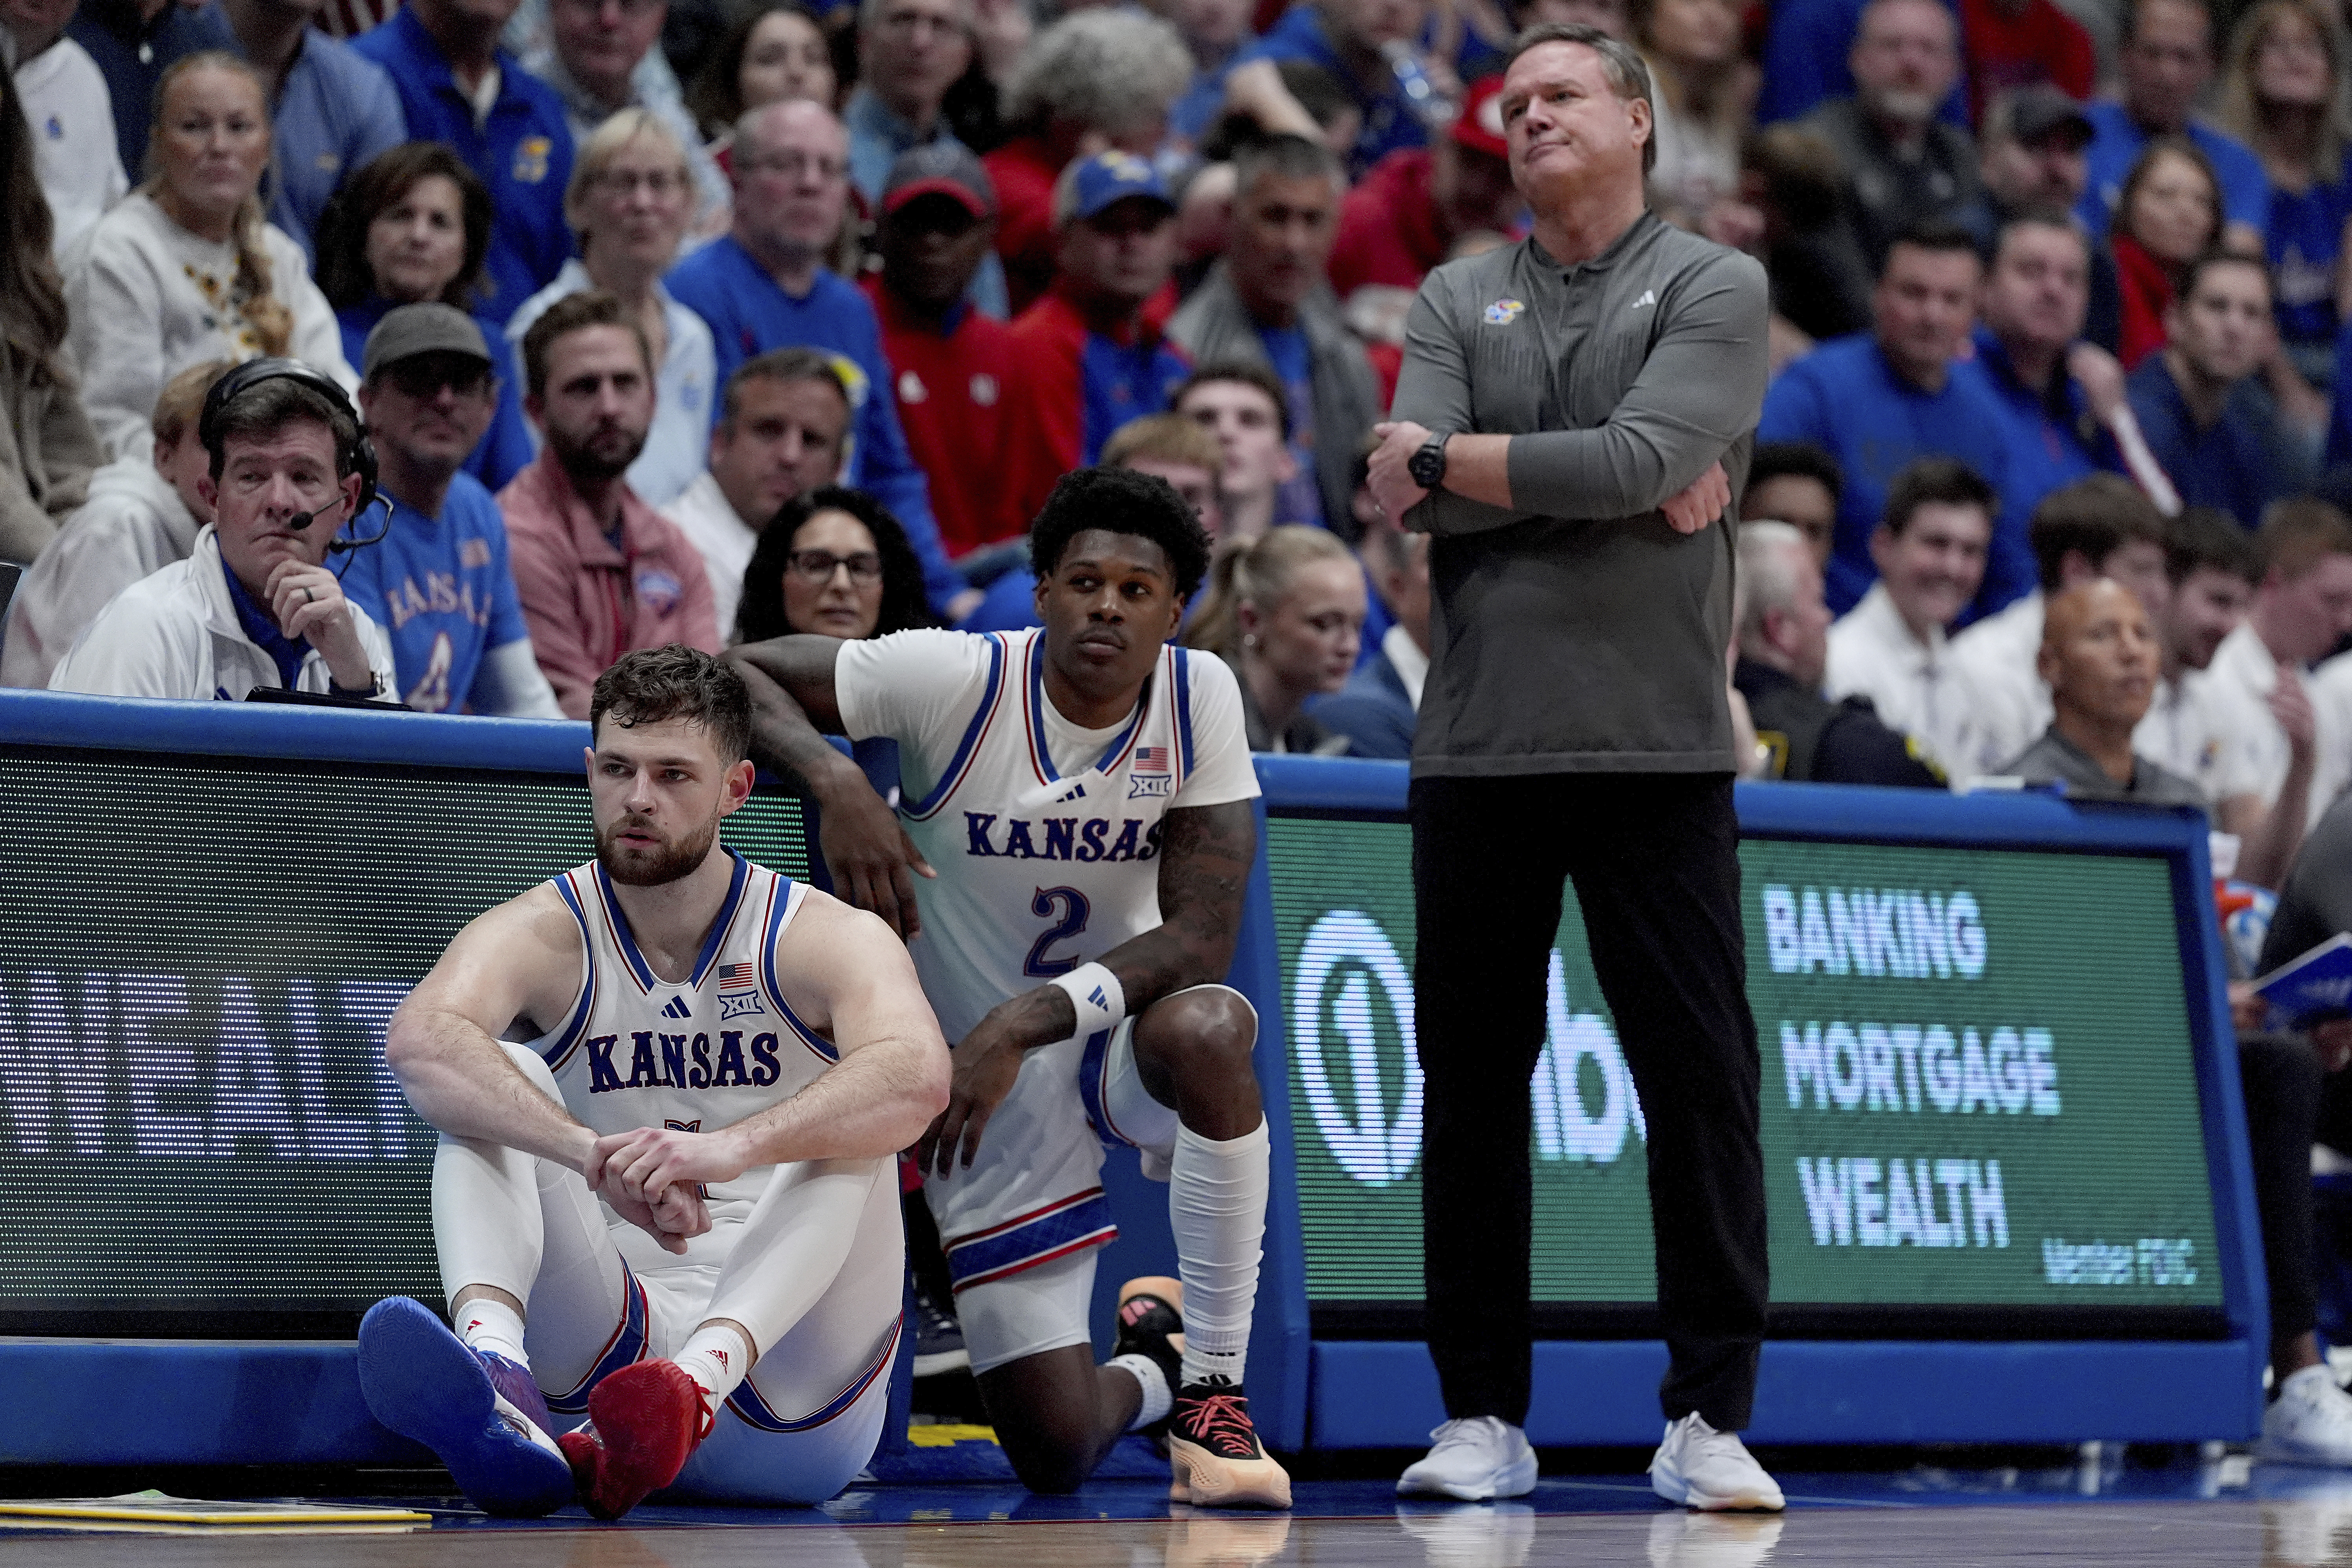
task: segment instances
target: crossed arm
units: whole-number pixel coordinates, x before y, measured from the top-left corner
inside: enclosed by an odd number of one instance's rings
[[[1397,419],[1378,428],[1384,443],[1372,460],[1371,486],[1385,512],[1436,534],[1479,532],[1532,517],[1614,520],[1661,510],[1679,531],[1693,532],[1720,515],[1731,499],[1720,456],[1755,422],[1767,378],[1769,305],[1760,270],[1745,258],[1727,256],[1662,292],[1663,322],[1639,374],[1604,422],[1587,429],[1479,435],[1469,355],[1457,322],[1476,316],[1465,300],[1439,301],[1444,279],[1425,286],[1408,317],[1406,355],[1394,403]],[[1435,498],[1413,483],[1403,466],[1433,429],[1448,432],[1446,479]]]
[[[793,943],[780,955],[779,977],[813,1028],[829,1032],[841,1060],[797,1095],[737,1123],[702,1134],[645,1128],[600,1139],[518,1070],[498,1038],[517,1021],[560,1018],[572,1000],[583,956],[577,924],[551,890],[542,887],[483,915],[467,928],[394,1016],[387,1036],[387,1061],[417,1113],[443,1133],[502,1144],[578,1170],[616,1212],[676,1253],[709,1226],[694,1182],[730,1180],[747,1168],[782,1161],[881,1156],[909,1144],[945,1102],[948,1063],[939,1031],[903,949],[873,921],[813,891],[793,923]]]
[[[782,1162],[889,1156],[911,1144],[947,1103],[950,1062],[940,1032],[906,951],[878,919],[811,889],[789,929],[793,942],[777,954],[778,979],[807,1025],[834,1042],[840,1060],[794,1096],[731,1125],[707,1133],[648,1128],[600,1139],[583,1173],[603,1192],[644,1203],[698,1182],[732,1180],[747,1169]]]

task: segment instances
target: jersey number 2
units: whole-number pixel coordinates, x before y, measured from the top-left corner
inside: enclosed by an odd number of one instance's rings
[[[1024,965],[1024,975],[1050,979],[1071,972],[1078,966],[1077,959],[1048,957],[1047,950],[1057,942],[1080,935],[1085,930],[1090,915],[1090,904],[1085,895],[1073,887],[1037,889],[1033,899],[1033,914],[1055,922],[1040,936],[1029,951]]]

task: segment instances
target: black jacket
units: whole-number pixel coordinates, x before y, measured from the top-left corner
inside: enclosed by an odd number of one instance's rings
[[[1868,698],[1858,695],[1832,704],[1779,669],[1742,658],[1736,666],[1734,684],[1747,700],[1759,741],[1772,752],[1771,777],[1794,781],[1943,788],[1948,783],[1907,736],[1880,722]]]

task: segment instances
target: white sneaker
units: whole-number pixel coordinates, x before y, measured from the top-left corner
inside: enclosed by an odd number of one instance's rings
[[[1771,1559],[1786,1522],[1783,1519],[1748,1514],[1683,1513],[1659,1513],[1652,1521],[1647,1544],[1649,1568],[1759,1568]]]
[[[1780,1489],[1747,1450],[1737,1434],[1717,1432],[1696,1411],[1669,1426],[1648,1469],[1655,1492],[1665,1500],[1705,1511],[1734,1510],[1780,1510],[1786,1506]]]
[[[1427,1568],[1527,1568],[1536,1541],[1536,1511],[1527,1503],[1507,1502],[1446,1507],[1400,1505],[1395,1519],[1404,1533],[1417,1541],[1425,1554]]]
[[[1538,1471],[1537,1457],[1520,1427],[1490,1416],[1450,1420],[1431,1432],[1433,1445],[1428,1455],[1405,1469],[1396,1488],[1400,1495],[1444,1497],[1469,1501],[1525,1496],[1534,1489]]]
[[[2352,1399],[2334,1381],[2331,1370],[2323,1364],[2305,1368],[2288,1377],[2265,1412],[2256,1457],[2272,1462],[2352,1468]]]

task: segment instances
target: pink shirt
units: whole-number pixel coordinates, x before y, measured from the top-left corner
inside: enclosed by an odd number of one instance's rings
[[[498,494],[509,538],[512,569],[536,658],[566,715],[585,720],[596,678],[625,653],[678,642],[715,655],[724,648],[716,626],[713,594],[701,557],[681,531],[642,501],[623,482],[618,542],[603,532],[557,461],[551,447]]]

